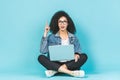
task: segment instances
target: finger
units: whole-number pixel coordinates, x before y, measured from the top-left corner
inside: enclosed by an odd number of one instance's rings
[[[78,62],[76,60],[75,58],[75,62]]]
[[[78,60],[80,58],[79,54],[78,56]]]
[[[46,28],[47,32],[49,29],[47,26]]]
[[[77,60],[79,59],[75,58],[75,62],[79,61]]]
[[[45,31],[49,31],[50,27],[49,28],[48,22],[46,22],[45,29]]]
[[[79,60],[80,57],[77,53],[77,57]]]
[[[45,26],[45,30],[48,26],[49,28],[48,23],[48,22],[46,22]]]
[[[46,22],[46,26],[49,30],[50,28],[48,22]]]
[[[48,27],[48,22],[46,22],[46,27]]]

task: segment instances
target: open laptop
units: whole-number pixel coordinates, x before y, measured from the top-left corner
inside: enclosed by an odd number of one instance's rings
[[[50,60],[53,61],[59,61],[66,60],[70,60],[74,59],[74,45],[52,45],[54,46],[49,46],[49,52]]]

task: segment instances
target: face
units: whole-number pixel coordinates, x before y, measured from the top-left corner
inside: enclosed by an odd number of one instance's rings
[[[59,30],[63,31],[67,30],[68,22],[66,17],[63,16],[59,18],[58,23]]]

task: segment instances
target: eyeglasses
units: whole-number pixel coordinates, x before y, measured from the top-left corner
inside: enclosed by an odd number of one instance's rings
[[[60,24],[64,23],[62,24],[67,24],[69,22],[67,21],[63,21],[59,20],[58,23]]]

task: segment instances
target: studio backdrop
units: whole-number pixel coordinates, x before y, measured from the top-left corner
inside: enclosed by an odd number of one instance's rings
[[[3,73],[40,73],[42,74],[45,69],[44,67],[43,67],[39,64],[37,59],[40,54],[39,50],[40,48],[40,43],[42,35],[43,35],[44,29],[46,22],[50,23],[51,18],[54,13],[60,10],[64,10],[65,11],[70,15],[74,22],[77,30],[76,35],[79,39],[82,51],[88,55],[88,60],[84,66],[82,67],[87,73],[104,72],[116,71],[120,71],[120,63],[119,59],[120,55],[120,7],[120,1],[118,0],[78,0],[80,1],[74,0],[0,0],[0,72]]]

